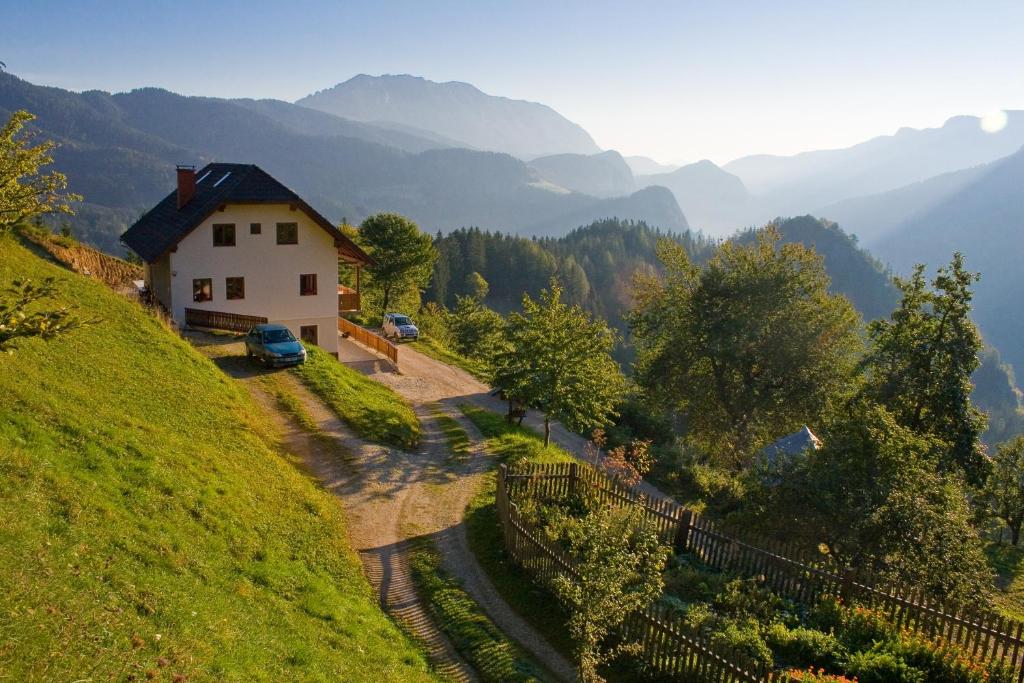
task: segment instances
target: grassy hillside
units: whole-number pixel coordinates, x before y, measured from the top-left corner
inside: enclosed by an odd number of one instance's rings
[[[144,313],[95,282],[50,265],[9,239],[0,239],[0,287],[16,277],[58,277],[61,294],[103,322],[49,343],[28,341],[0,359],[0,617],[0,680],[215,680],[262,681],[299,680],[406,681],[431,680],[423,656],[377,608],[347,541],[340,504],[305,477],[275,448],[271,429],[251,400],[207,360]]]

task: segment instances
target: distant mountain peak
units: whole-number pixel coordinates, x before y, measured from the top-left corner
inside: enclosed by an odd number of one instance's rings
[[[455,81],[440,83],[409,74],[387,74],[379,76],[360,74],[341,83],[298,100],[296,104],[357,121],[386,123],[417,128],[463,143],[468,148],[509,153],[522,159],[565,153],[594,154],[601,151],[589,134],[580,126],[566,119],[548,105],[486,94],[472,84]]]

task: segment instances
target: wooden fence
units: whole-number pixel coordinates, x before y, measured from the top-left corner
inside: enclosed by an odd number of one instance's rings
[[[338,317],[338,330],[343,334],[350,337],[359,343],[389,358],[394,365],[398,367],[398,348],[395,344],[372,332],[343,318]]]
[[[637,657],[653,673],[682,681],[713,681],[717,683],[790,683],[792,679],[757,662],[744,653],[733,650],[725,651],[711,646],[678,615],[659,605],[653,604],[628,616],[620,630],[622,638],[641,646]],[[548,586],[555,577],[564,574],[578,577],[573,559],[521,517],[510,489],[526,490],[522,484],[527,481],[533,484],[528,490],[549,497],[555,494],[569,494],[586,475],[581,475],[582,467],[559,465],[543,468],[553,470],[549,478],[536,471],[538,466],[530,466],[531,474],[511,473],[502,464],[497,481],[496,506],[506,549],[513,561],[528,572],[538,582]]]
[[[267,317],[243,315],[223,312],[186,308],[186,326],[247,333],[254,325],[268,323]]]
[[[631,506],[640,509],[646,522],[658,531],[662,541],[673,545],[677,552],[691,552],[712,568],[760,578],[775,593],[810,606],[827,594],[884,611],[895,625],[958,645],[977,662],[1001,660],[1014,669],[1017,682],[1024,683],[1024,623],[986,610],[930,597],[920,589],[880,581],[869,574],[840,567],[824,557],[810,557],[792,545],[776,543],[768,539],[752,539],[724,533],[715,524],[672,501],[651,498],[582,463],[521,466],[513,473],[502,467],[499,476],[497,508],[502,519],[506,544],[512,557],[545,580],[561,566],[570,564],[568,558],[543,560],[523,553],[523,548],[536,548],[538,543],[524,530],[515,508],[515,501],[526,499],[555,500],[576,494],[591,496],[603,504],[616,507]],[[536,570],[519,561],[520,555],[540,568]],[[680,629],[681,625],[661,623],[662,627]],[[722,680],[766,680],[746,678],[727,678]]]

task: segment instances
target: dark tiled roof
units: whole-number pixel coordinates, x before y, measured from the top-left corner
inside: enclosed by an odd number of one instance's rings
[[[255,165],[245,164],[211,163],[196,173],[195,195],[180,210],[177,206],[177,190],[172,192],[144,215],[122,235],[121,241],[139,255],[144,261],[153,262],[169,250],[222,205],[235,203],[294,204],[333,236],[338,247],[347,257],[370,265],[374,261],[326,219],[307,204],[295,193]]]

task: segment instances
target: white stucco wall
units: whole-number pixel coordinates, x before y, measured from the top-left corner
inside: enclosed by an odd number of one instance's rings
[[[186,308],[268,317],[269,321],[286,324],[298,338],[301,325],[318,325],[318,344],[330,353],[337,352],[337,280],[338,256],[332,237],[300,210],[291,210],[285,205],[228,205],[225,210],[215,212],[180,242],[170,256],[172,315],[178,323],[184,323]],[[236,246],[213,247],[213,224],[235,223]],[[277,245],[276,225],[279,221],[298,223],[298,245]],[[213,300],[204,302],[193,302],[193,279],[212,278]],[[226,277],[244,277],[245,299],[226,299]],[[300,296],[300,274],[317,273],[317,295]],[[261,235],[250,235],[250,223],[262,223]]]
[[[171,281],[169,255],[165,255],[151,264],[146,264],[145,269],[145,280],[150,291],[164,307],[170,309],[171,305]]]

